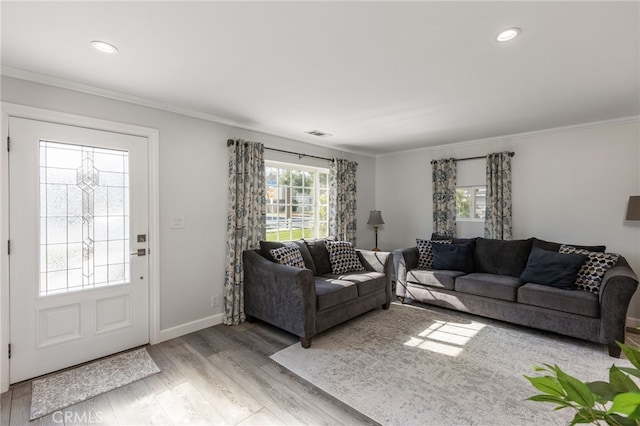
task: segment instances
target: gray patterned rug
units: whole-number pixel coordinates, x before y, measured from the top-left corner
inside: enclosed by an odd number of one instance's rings
[[[120,387],[160,372],[160,370],[150,356],[145,347],[106,358],[68,370],[32,381],[32,397],[30,415],[30,421]]]
[[[438,308],[393,304],[389,310],[372,311],[315,337],[309,349],[303,349],[298,342],[270,357],[281,365],[383,425],[538,425],[569,424],[575,413],[567,410],[553,411],[553,405],[524,400],[537,392],[522,375],[534,376],[532,365],[557,364],[567,372],[583,380],[608,380],[608,369],[611,365],[630,366],[628,361],[609,357],[602,346],[479,317]]]

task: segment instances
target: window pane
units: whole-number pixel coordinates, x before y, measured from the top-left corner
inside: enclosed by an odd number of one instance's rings
[[[471,197],[470,192],[468,188],[456,188],[456,218],[471,218],[470,214],[471,210]]]
[[[474,188],[475,195],[474,218],[477,219],[485,219],[486,203],[486,188]]]
[[[270,241],[280,241],[295,240],[305,238],[318,238],[326,235],[326,213],[328,173],[325,169],[314,170],[310,168],[293,165],[284,165],[267,164],[265,168],[266,184],[266,239]],[[324,205],[324,217],[320,218],[322,205]],[[326,189],[320,190],[321,185]]]

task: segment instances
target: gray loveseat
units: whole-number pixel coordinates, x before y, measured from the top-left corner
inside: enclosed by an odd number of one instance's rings
[[[620,357],[620,350],[614,341],[624,341],[626,313],[630,301],[639,281],[624,257],[619,256],[614,266],[607,270],[596,292],[567,287],[563,288],[536,283],[536,276],[524,271],[532,264],[528,259],[532,253],[553,256],[564,245],[537,239],[506,241],[478,238],[474,239],[453,239],[452,246],[465,247],[471,246],[471,260],[454,269],[467,270],[439,269],[435,257],[431,268],[418,268],[419,252],[417,246],[393,251],[396,274],[396,295],[403,302],[414,300],[574,337],[606,345],[611,356]],[[605,252],[604,246],[571,246],[595,252]],[[442,259],[443,245],[437,244],[438,257]],[[434,235],[432,239],[441,238]]]
[[[282,247],[284,243],[261,242],[261,249],[243,251],[245,313],[248,320],[259,319],[300,337],[302,347],[307,348],[311,345],[312,337],[319,333],[368,311],[380,307],[388,309],[392,298],[391,285],[393,262],[391,253],[357,250],[357,255],[365,270],[340,274],[333,274],[328,252],[323,239],[292,242],[299,248],[306,268],[300,268],[277,263],[269,253],[271,249]]]

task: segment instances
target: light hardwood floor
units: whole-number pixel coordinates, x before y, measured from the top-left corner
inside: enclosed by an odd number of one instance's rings
[[[203,425],[281,425],[285,424],[350,425],[378,424],[372,420],[283,368],[269,359],[270,355],[296,342],[298,338],[263,323],[258,322],[231,327],[219,325],[146,348],[163,372],[70,407],[63,412],[41,418],[30,424],[139,425],[155,424],[162,425],[184,424]],[[1,425],[28,425],[31,394],[31,381],[17,384],[1,396]]]

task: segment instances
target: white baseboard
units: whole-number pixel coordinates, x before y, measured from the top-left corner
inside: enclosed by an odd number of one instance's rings
[[[628,317],[626,319],[626,326],[628,327],[635,328],[640,327],[640,318]]]
[[[215,315],[204,318],[169,328],[160,331],[160,342],[161,342],[187,334],[209,327],[223,323],[224,314],[220,313]]]

